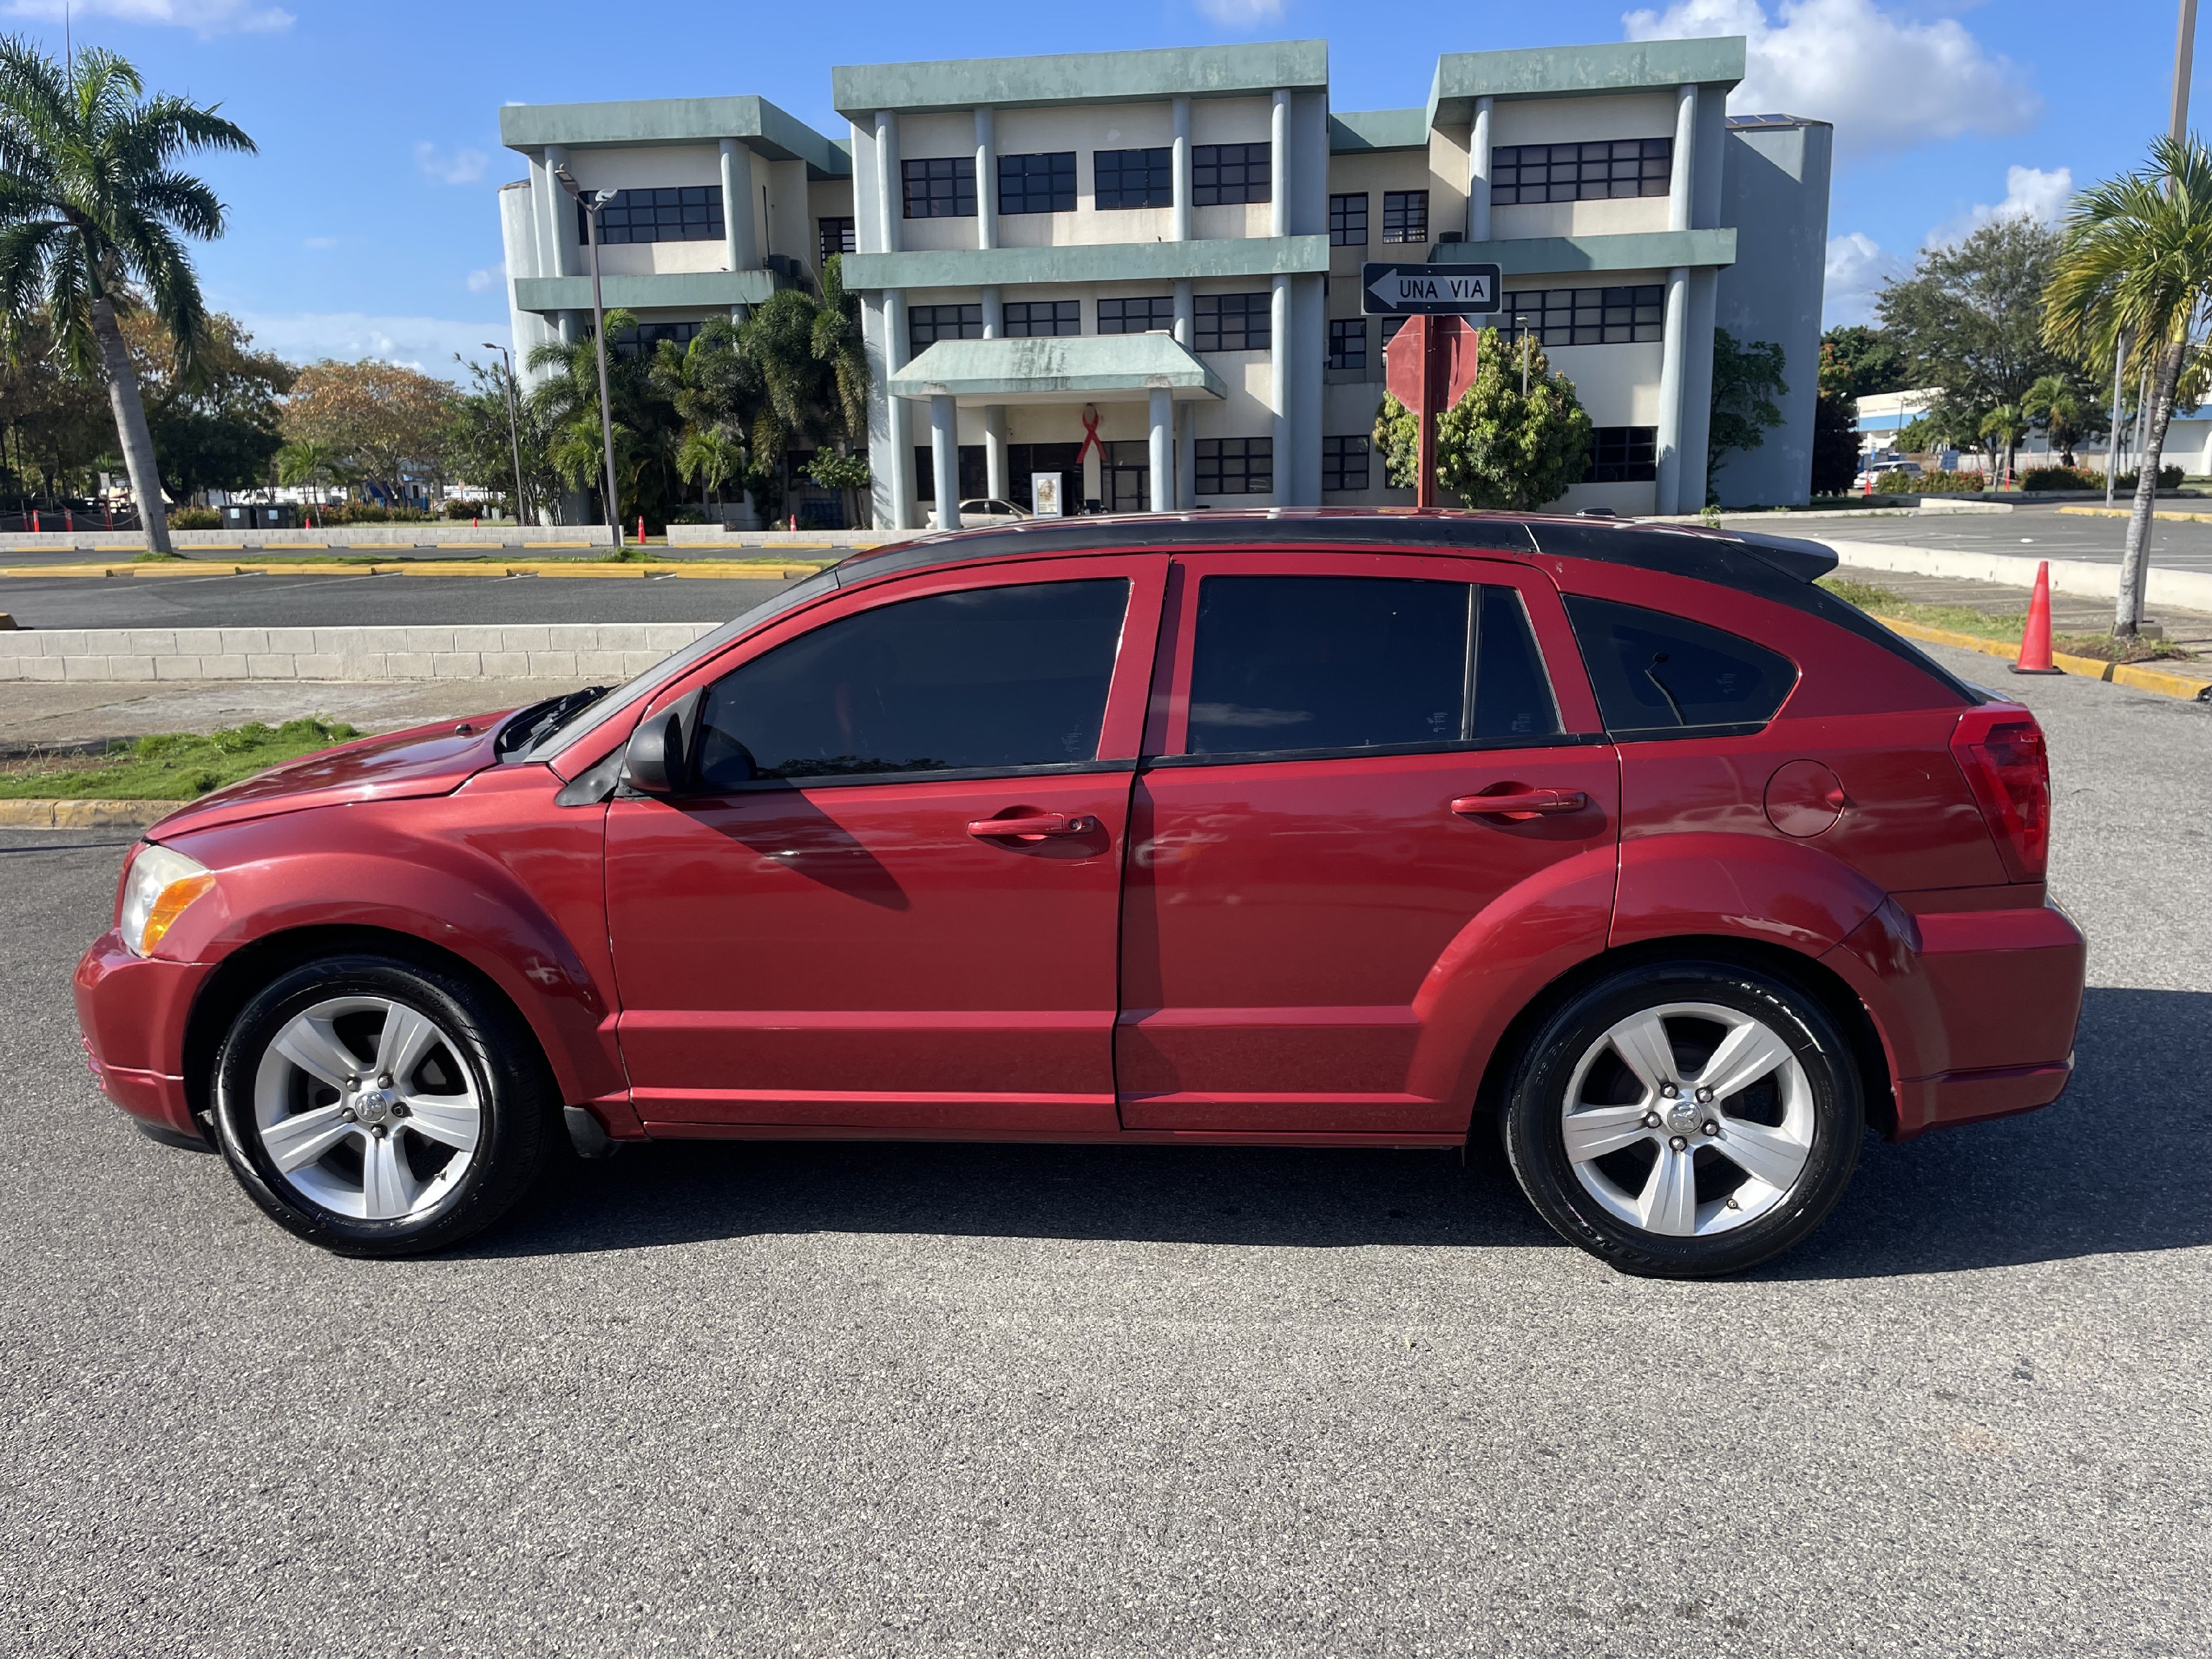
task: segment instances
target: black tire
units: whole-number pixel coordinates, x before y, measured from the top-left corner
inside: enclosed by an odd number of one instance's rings
[[[506,1004],[463,977],[433,967],[373,955],[351,953],[306,962],[281,975],[250,1000],[227,1032],[215,1060],[215,1115],[221,1149],[244,1189],[267,1214],[297,1236],[340,1255],[405,1257],[447,1247],[490,1227],[530,1190],[547,1161],[556,1139],[555,1096],[533,1035]],[[477,1115],[475,1143],[461,1169],[422,1210],[392,1220],[349,1215],[312,1196],[279,1170],[263,1139],[255,1103],[256,1084],[270,1047],[301,1013],[327,1001],[356,996],[403,1005],[443,1029],[429,1064],[465,1067],[463,1088],[473,1085]],[[389,1130],[396,1146],[400,1138],[397,1122]]]
[[[1514,1173],[1533,1206],[1559,1235],[1625,1273],[1696,1279],[1738,1273],[1793,1248],[1823,1223],[1849,1184],[1861,1145],[1865,1109],[1857,1057],[1818,998],[1780,976],[1722,960],[1680,960],[1627,967],[1573,994],[1538,1028],[1516,1060],[1504,1097],[1504,1139]],[[1569,1156],[1564,1115],[1577,1070],[1620,1021],[1680,1004],[1703,1005],[1750,1017],[1783,1041],[1808,1086],[1795,1097],[1809,1101],[1809,1149],[1793,1183],[1778,1188],[1730,1188],[1748,1177],[1719,1150],[1737,1119],[1714,1117],[1721,1133],[1708,1142],[1696,1128],[1678,1139],[1663,1120],[1649,1136],[1651,1182],[1666,1150],[1690,1141],[1686,1212],[1727,1226],[1727,1231],[1679,1235],[1648,1230],[1615,1212],[1584,1181],[1604,1188],[1612,1167],[1595,1159],[1578,1166]],[[1665,1024],[1685,1090],[1705,1061],[1695,1054],[1699,1030],[1727,1030],[1692,1015],[1669,1015]],[[1718,1103],[1743,1112],[1743,1124],[1779,1121],[1785,1066],[1774,1077]],[[1586,1105],[1601,1064],[1617,1066],[1612,1103],[1634,1101],[1644,1087],[1625,1063],[1601,1052],[1578,1092]],[[1729,1225],[1722,1211],[1753,1208],[1735,1200],[1739,1189],[1756,1192],[1771,1206],[1752,1219]],[[1629,1169],[1643,1156],[1639,1144],[1614,1155]],[[1702,1120],[1713,1109],[1673,1101]],[[1807,1108],[1801,1103],[1793,1123],[1807,1124]]]

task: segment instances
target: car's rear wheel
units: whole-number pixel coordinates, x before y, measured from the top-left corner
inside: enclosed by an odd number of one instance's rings
[[[1695,1279],[1737,1272],[1789,1249],[1821,1224],[1850,1182],[1860,1145],[1864,1107],[1856,1058],[1817,997],[1774,975],[1723,962],[1677,962],[1632,966],[1589,986],[1552,1014],[1522,1051],[1508,1088],[1504,1129],[1509,1157],[1525,1194],[1560,1236],[1626,1272]]]
[[[282,975],[252,1000],[236,1018],[216,1058],[215,1097],[220,1144],[236,1176],[264,1212],[300,1237],[342,1254],[401,1256],[447,1246],[491,1225],[528,1189],[548,1154],[550,1100],[530,1034],[502,1004],[458,975],[380,957],[348,955],[305,963]]]

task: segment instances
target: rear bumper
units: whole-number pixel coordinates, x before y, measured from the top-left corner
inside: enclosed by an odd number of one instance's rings
[[[1890,901],[1823,959],[1853,985],[1873,1015],[1890,1062],[1898,1139],[1909,1139],[1929,1128],[2007,1115],[2046,1105],[2058,1098],[2069,1079],[2086,969],[2086,939],[2064,911],[2053,903],[2011,909],[1907,910]]]
[[[204,965],[136,957],[112,930],[88,947],[74,975],[73,987],[85,1053],[103,1093],[118,1108],[149,1124],[183,1135],[199,1136],[181,1073],[183,1036],[193,995],[208,969]]]

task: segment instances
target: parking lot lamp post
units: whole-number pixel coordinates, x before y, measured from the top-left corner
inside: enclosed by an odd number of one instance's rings
[[[588,222],[589,264],[592,296],[594,346],[599,384],[605,466],[605,497],[609,522],[620,539],[620,505],[616,489],[616,467],[612,434],[599,247],[601,240],[601,214],[613,194],[605,191],[584,191],[565,164],[556,170],[555,177],[564,191],[586,209]]]
[[[507,349],[495,343],[483,343],[485,349],[495,350],[501,356],[505,378],[515,485],[515,511],[518,527],[524,522],[526,510],[522,471],[520,456],[516,381],[511,356]]]
[[[1530,320],[1527,316],[1516,313],[1513,319],[1515,328],[1520,332],[1522,347],[1522,377],[1521,392],[1524,401],[1528,394],[1531,351],[1529,333],[1527,325]]]

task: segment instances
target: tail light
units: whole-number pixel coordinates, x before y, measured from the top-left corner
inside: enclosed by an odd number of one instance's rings
[[[2043,734],[2030,712],[2021,706],[1999,702],[1976,708],[1961,717],[1950,744],[2013,881],[2040,881],[2045,878],[2049,845],[2051,798],[2048,757]]]

